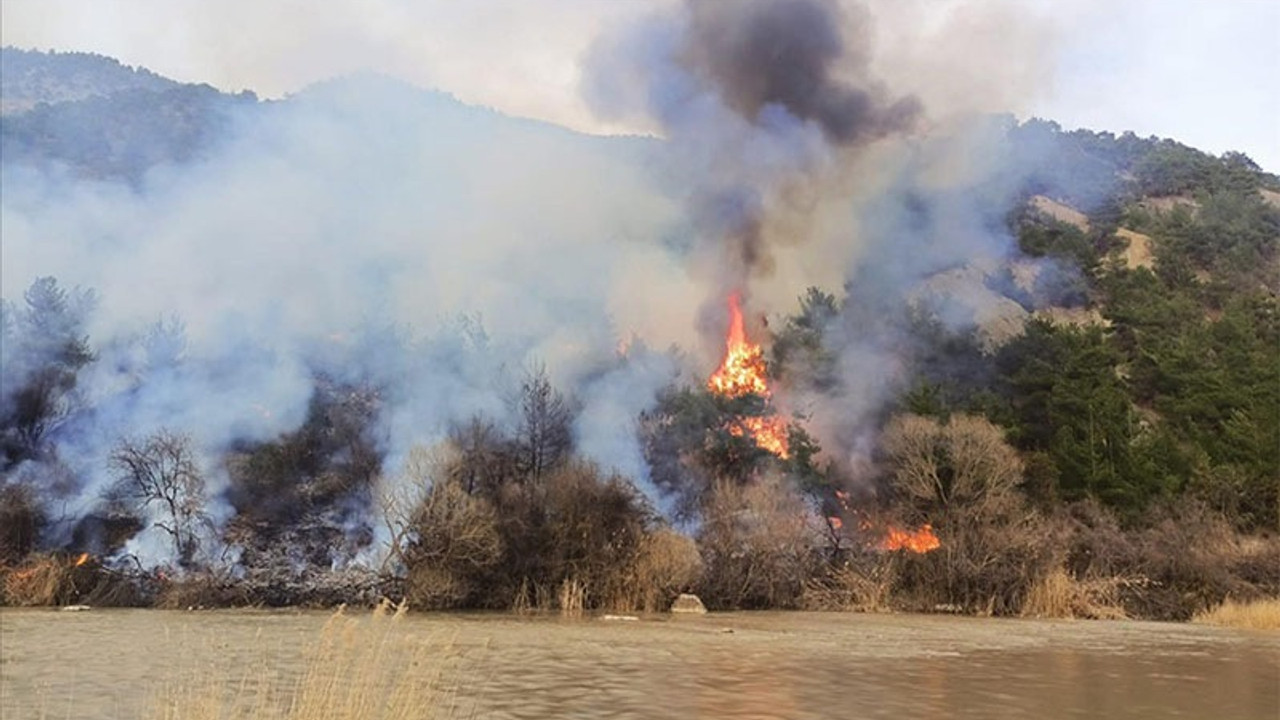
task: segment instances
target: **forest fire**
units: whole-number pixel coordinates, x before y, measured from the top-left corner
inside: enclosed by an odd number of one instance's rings
[[[738,295],[734,293],[729,298],[730,321],[726,344],[726,354],[720,366],[710,377],[707,384],[710,391],[723,397],[735,398],[750,394],[755,394],[767,400],[770,395],[766,374],[766,369],[761,346],[750,342],[746,336]],[[775,416],[742,417],[728,429],[734,436],[750,436],[759,447],[784,459],[788,457],[787,430],[785,420]]]
[[[913,532],[890,526],[885,537],[878,546],[886,551],[900,550],[907,550],[916,554],[926,553],[941,547],[941,542],[934,533],[930,524],[926,523]]]
[[[879,549],[885,551],[905,550],[918,554],[926,553],[941,547],[941,542],[933,530],[931,524],[925,523],[914,531],[888,525],[882,529],[877,527],[859,511],[851,509],[849,493],[838,490],[834,492],[837,501],[843,510],[862,517],[857,524],[862,532],[883,536],[875,546]],[[833,529],[840,532],[844,525],[840,516],[832,516],[827,518]]]
[[[90,555],[87,553],[81,553],[73,563],[73,567],[78,567],[82,566],[90,559]]]

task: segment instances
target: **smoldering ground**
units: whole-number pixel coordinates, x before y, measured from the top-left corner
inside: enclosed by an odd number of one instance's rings
[[[656,120],[661,138],[595,138],[470,107],[378,77],[362,76],[317,85],[283,102],[251,106],[232,115],[227,135],[190,163],[153,167],[138,186],[83,178],[70,170],[6,165],[3,202],[5,297],[14,300],[36,277],[55,276],[63,287],[93,288],[98,298],[83,327],[98,357],[80,375],[66,420],[50,433],[61,466],[75,478],[61,500],[70,516],[87,511],[113,482],[106,458],[119,439],[169,428],[193,437],[212,484],[210,497],[224,498],[228,478],[217,458],[240,443],[271,440],[302,425],[315,395],[317,375],[378,388],[382,404],[373,438],[390,478],[414,444],[430,444],[472,415],[512,423],[511,395],[525,369],[540,364],[582,404],[576,427],[578,451],[646,487],[647,470],[633,434],[635,417],[677,376],[699,382],[716,360],[723,332],[722,301],[731,290],[744,292],[755,315],[788,312],[812,284],[838,292],[853,311],[830,321],[840,388],[813,395],[797,385],[791,408],[811,415],[829,454],[856,454],[900,373],[902,348],[893,319],[915,286],[938,271],[979,258],[1002,261],[1013,247],[998,218],[1019,189],[1017,165],[1003,150],[999,123],[969,121],[929,127],[924,101],[879,79],[869,8],[808,0],[756,0],[737,10],[703,1],[676,6],[603,40],[585,59],[587,96],[602,115]],[[157,563],[166,553],[158,540],[129,549]],[[874,327],[860,319],[884,309]]]

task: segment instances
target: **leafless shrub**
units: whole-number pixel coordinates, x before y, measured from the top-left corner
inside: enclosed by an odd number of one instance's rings
[[[881,612],[892,608],[892,592],[897,576],[895,555],[887,553],[864,552],[850,555],[806,581],[800,603],[802,609],[816,611],[863,612]]]
[[[1130,598],[1130,605],[1138,615],[1155,619],[1188,620],[1196,613],[1223,602],[1229,596],[1241,600],[1252,600],[1260,594],[1260,590],[1237,575],[1233,570],[1245,554],[1241,553],[1240,538],[1224,516],[1192,498],[1185,498],[1156,509],[1144,529],[1135,535],[1139,558],[1137,569],[1151,584]]]
[[[31,488],[22,484],[12,483],[0,486],[0,566],[15,564],[19,562],[35,549],[41,531],[48,521]]]
[[[497,514],[491,502],[482,496],[468,494],[457,480],[446,479],[433,485],[414,514],[410,525],[414,539],[405,549],[404,556],[408,572],[407,592],[410,603],[418,607],[435,608],[454,607],[470,599],[478,589],[484,573],[502,559],[502,539],[499,533]]]
[[[896,416],[885,429],[883,444],[890,464],[890,485],[897,499],[896,511],[903,523],[931,522],[943,546],[928,554],[904,556],[899,589],[917,609],[930,609],[937,605],[959,606],[971,612],[994,614],[1018,614],[1032,585],[1062,563],[1062,527],[1030,510],[1018,488],[1023,468],[1017,453],[1006,443],[1001,429],[980,417],[953,415],[948,422],[912,415]]]
[[[908,500],[922,513],[944,512],[950,508],[962,509],[964,513],[991,516],[1003,513],[1022,503],[1016,489],[1022,478],[1023,466],[1016,452],[1005,440],[1002,430],[983,418],[964,415],[953,415],[945,425],[934,419],[915,415],[900,415],[891,420],[883,435],[883,448],[892,461],[892,484],[895,491]]]
[[[386,529],[385,554],[379,573],[386,575],[404,575],[408,566],[406,553],[416,537],[415,518],[432,486],[433,478],[449,478],[449,472],[459,464],[459,455],[456,445],[444,441],[432,447],[416,446],[411,448],[403,469],[397,477],[380,477],[376,482],[380,518]]]
[[[763,478],[747,485],[725,482],[717,483],[706,504],[703,514],[703,525],[698,537],[704,563],[704,571],[698,593],[708,605],[720,608],[789,608],[797,606],[814,562],[813,548],[821,543],[816,518],[799,496],[776,479]]]
[[[696,543],[690,538],[668,529],[660,529],[645,536],[631,567],[621,569],[614,577],[618,580],[610,585],[609,595],[600,599],[600,606],[620,612],[636,611],[655,612],[665,610],[679,593],[694,586],[701,575],[703,566]]]

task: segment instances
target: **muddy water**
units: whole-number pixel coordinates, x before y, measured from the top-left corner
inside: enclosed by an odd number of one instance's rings
[[[408,616],[395,627],[406,633],[446,639],[441,648],[458,659],[457,700],[480,718],[1173,718],[1280,719],[1280,634],[1169,624],[1114,622],[1053,622],[914,616],[767,613],[644,619],[636,622],[495,616]],[[251,666],[254,674],[299,673],[305,662],[304,648],[315,641],[329,614],[288,612],[44,611],[0,610],[0,718],[134,718],[143,715],[167,677],[193,669],[206,679],[242,677]]]

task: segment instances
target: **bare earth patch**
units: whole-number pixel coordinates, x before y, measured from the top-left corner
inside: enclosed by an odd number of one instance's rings
[[[1139,206],[1149,211],[1163,213],[1170,212],[1180,206],[1184,206],[1193,211],[1199,208],[1199,204],[1193,197],[1186,195],[1172,195],[1168,196],[1149,196],[1139,202]]]
[[[1152,268],[1154,263],[1151,247],[1152,238],[1147,235],[1123,228],[1116,231],[1116,236],[1126,241],[1127,246],[1121,255],[1128,269],[1135,269],[1139,267]]]
[[[1051,307],[1036,311],[1036,316],[1046,319],[1056,325],[1088,326],[1096,325],[1105,327],[1111,325],[1097,309],[1081,308]]]
[[[1033,206],[1038,210],[1059,221],[1072,225],[1085,232],[1089,231],[1089,223],[1086,215],[1071,207],[1042,195],[1035,195],[1031,201]]]

